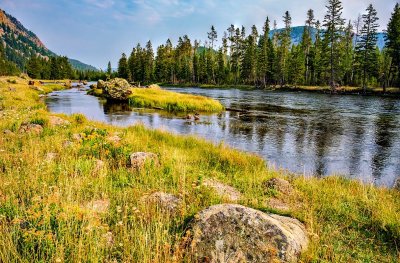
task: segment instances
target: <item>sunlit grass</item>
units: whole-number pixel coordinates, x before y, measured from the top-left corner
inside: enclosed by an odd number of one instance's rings
[[[160,108],[168,111],[187,112],[220,112],[224,110],[224,108],[221,103],[213,99],[201,96],[186,94],[179,93],[165,90],[161,89],[149,88],[146,89],[142,88],[132,88],[133,94],[129,98],[129,102],[132,106],[150,108]]]
[[[227,202],[200,185],[204,179],[214,178],[237,188],[243,195],[240,203],[260,210],[277,212],[266,204],[267,198],[276,194],[263,188],[261,183],[271,177],[284,177],[291,181],[298,193],[296,198],[283,197],[294,207],[286,214],[304,221],[311,240],[310,247],[302,257],[302,262],[398,262],[400,237],[400,192],[367,185],[333,176],[325,179],[306,178],[268,167],[261,158],[196,138],[177,136],[166,132],[148,129],[141,125],[121,128],[87,120],[81,113],[70,116],[58,115],[72,122],[69,126],[49,127],[49,115],[44,104],[39,98],[39,92],[32,89],[21,79],[17,79],[17,84],[11,84],[0,77],[0,262],[183,262],[184,258],[181,241],[185,233],[187,221],[204,208],[214,204]],[[144,196],[155,191],[163,191],[177,195],[183,199],[184,205],[176,217],[170,217],[157,208],[142,201]],[[131,152],[148,151],[158,154],[161,166],[147,166],[143,171],[134,171],[126,167]],[[22,122],[40,123],[45,127],[42,134],[22,134],[17,132]],[[108,200],[111,206],[105,213],[97,213],[87,207],[89,203],[98,200]],[[117,144],[106,139],[116,134],[122,138]],[[102,160],[105,165],[101,169],[96,166],[97,160]],[[14,134],[2,134],[6,130],[11,130]],[[47,157],[50,152],[55,154],[51,160]],[[78,140],[74,139],[74,134],[80,134]]]

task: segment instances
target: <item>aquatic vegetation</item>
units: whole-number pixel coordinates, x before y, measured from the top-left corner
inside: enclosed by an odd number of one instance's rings
[[[21,79],[11,86],[15,91],[9,90],[10,84],[0,78],[0,100],[3,104],[0,115],[0,262],[181,262],[185,260],[185,243],[187,239],[187,224],[197,212],[212,205],[227,202],[219,193],[207,187],[207,181],[212,180],[231,186],[241,193],[238,203],[266,212],[272,212],[297,218],[305,224],[310,238],[309,249],[302,255],[301,262],[396,262],[399,258],[398,245],[400,241],[400,192],[368,185],[334,176],[322,179],[295,176],[285,171],[272,169],[259,157],[231,149],[223,144],[215,145],[199,138],[178,136],[166,132],[148,129],[141,125],[122,128],[91,121],[78,114],[69,116],[56,115],[70,122],[68,126],[51,126],[46,122],[51,114],[45,110],[45,105],[39,98],[39,92],[30,88]],[[142,200],[156,192],[165,192],[181,198],[182,204],[173,217],[161,211],[157,205]],[[158,156],[160,165],[147,165],[145,169],[137,170],[129,167],[129,155],[134,152],[152,152]],[[272,177],[286,178],[291,184],[293,195],[284,195],[276,189],[266,189],[265,182]],[[44,127],[41,133],[19,133],[19,128],[23,122],[33,122]],[[272,197],[283,200],[290,208],[287,212],[271,206],[267,201]]]

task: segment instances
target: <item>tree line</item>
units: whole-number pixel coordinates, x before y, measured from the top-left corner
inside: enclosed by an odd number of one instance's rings
[[[377,12],[371,4],[367,7],[364,14],[359,16],[356,21],[346,21],[342,16],[342,2],[338,0],[328,0],[326,14],[322,22],[316,20],[312,9],[308,10],[301,41],[294,45],[291,40],[292,20],[288,11],[283,15],[284,28],[278,31],[274,20],[271,32],[271,21],[267,17],[261,32],[254,24],[247,35],[245,27],[236,27],[232,24],[222,35],[221,44],[217,47],[218,33],[212,25],[203,46],[196,39],[193,43],[187,35],[180,37],[175,47],[169,38],[165,44],[158,46],[155,55],[150,40],[143,48],[139,43],[134,47],[130,55],[123,54],[118,63],[118,76],[134,82],[147,83],[156,82],[176,84],[249,85],[261,87],[276,85],[313,85],[320,86],[329,85],[333,90],[339,86],[361,86],[365,89],[369,86],[393,86],[400,87],[400,6],[396,4],[387,28],[386,44],[382,51],[377,46],[377,31],[379,27]]]

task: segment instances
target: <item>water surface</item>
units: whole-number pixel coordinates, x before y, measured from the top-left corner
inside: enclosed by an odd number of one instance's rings
[[[75,113],[84,113],[88,118],[116,125],[127,126],[142,122],[148,127],[168,130],[178,134],[197,135],[217,143],[222,141],[233,147],[260,155],[271,164],[294,172],[309,175],[322,176],[337,174],[381,185],[391,186],[397,177],[400,177],[400,100],[393,98],[331,95],[307,93],[261,91],[249,91],[233,89],[167,88],[174,91],[208,96],[220,100],[226,107],[247,111],[237,112],[228,111],[221,114],[202,115],[200,122],[188,121],[181,115],[175,115],[158,111],[134,109],[125,104],[111,104],[101,99],[87,95],[85,90],[73,89],[54,92],[46,100],[49,110],[53,112],[70,114]]]

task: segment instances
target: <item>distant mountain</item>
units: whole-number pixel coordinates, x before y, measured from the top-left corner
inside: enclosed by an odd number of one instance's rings
[[[15,63],[19,68],[24,69],[27,60],[34,55],[42,57],[58,56],[56,54],[47,48],[39,38],[35,34],[24,27],[18,20],[1,9],[0,10],[0,42],[5,48],[5,54],[7,59]],[[70,59],[70,63],[75,69],[82,70],[98,70],[94,67],[73,59]]]
[[[295,27],[292,27],[291,34],[292,44],[298,44],[301,42],[303,33],[305,28],[307,28],[304,26],[299,26]],[[379,49],[383,50],[385,43],[385,39],[386,33],[380,32],[378,34],[378,39],[377,44],[379,48]],[[317,29],[313,28],[311,28],[311,34],[313,41],[315,41],[315,37],[317,33]],[[270,31],[270,37],[272,37],[275,33],[276,32],[280,33],[284,30],[282,27],[281,29],[273,30]]]

